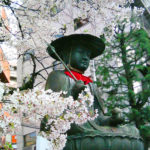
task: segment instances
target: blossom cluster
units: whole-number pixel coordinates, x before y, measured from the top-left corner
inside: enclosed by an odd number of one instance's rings
[[[36,49],[37,55],[42,56],[41,55],[46,55],[46,50],[47,44],[56,39],[58,35],[65,34],[61,32],[63,31],[67,34],[71,34],[75,32],[73,26],[74,28],[74,19],[79,18],[83,19],[88,18],[90,24],[92,29],[88,32],[97,36],[101,35],[105,32],[106,39],[110,41],[113,36],[115,32],[115,26],[125,20],[130,24],[131,18],[133,15],[137,17],[141,15],[145,11],[141,8],[135,8],[131,11],[131,7],[126,7],[130,4],[134,2],[134,0],[87,0],[81,1],[77,0],[73,0],[69,2],[64,0],[58,1],[60,0],[53,0],[49,1],[45,0],[11,0],[11,6],[14,10],[18,18],[22,28],[22,34],[24,34],[24,38],[21,37],[21,33],[18,27],[15,31],[13,26],[11,31],[16,37],[9,41],[17,48],[19,53],[23,53],[25,51],[29,49]],[[14,18],[10,24],[18,25],[18,23],[16,19]],[[13,18],[12,14],[8,14],[8,17]],[[137,26],[139,26],[139,22],[136,20]],[[9,10],[6,11],[9,12]],[[80,31],[83,32],[85,31]]]
[[[47,118],[47,122],[44,127],[49,129],[45,131],[41,131],[40,134],[46,138],[51,141],[54,150],[60,150],[65,146],[67,134],[66,133],[70,128],[71,123],[82,124],[89,120],[93,119],[92,120],[96,118],[98,113],[97,113],[96,109],[94,113],[90,111],[89,111],[93,103],[93,97],[91,94],[89,89],[86,89],[86,92],[80,94],[78,100],[74,100],[72,96],[66,96],[66,92],[54,92],[51,90],[45,90],[39,87],[37,87],[31,90],[21,91],[18,90],[16,91],[11,95],[8,95],[3,98],[9,100],[9,103],[5,104],[2,109],[0,115],[1,116],[0,123],[0,127],[4,129],[2,130],[6,133],[7,132],[13,132],[13,133],[18,131],[20,126],[21,126],[21,121],[24,113],[27,117],[33,121],[37,121],[41,122],[41,120],[45,117]],[[9,116],[4,114],[9,112]]]
[[[92,3],[88,3],[87,1],[79,1],[77,4],[74,0],[74,6],[77,6],[81,12],[82,9],[82,12],[80,17],[83,18],[87,17],[92,24],[95,24],[95,29],[97,33],[96,34],[97,36],[102,35],[104,34],[107,41],[110,42],[115,34],[115,32],[116,26],[120,24],[121,26],[124,22],[124,24],[128,25],[132,24],[134,17],[134,20],[143,14],[144,10],[143,8],[139,8],[135,7],[134,8],[128,7],[126,6],[134,2],[134,0],[93,0]],[[134,21],[134,26],[138,28],[140,28],[140,20],[136,19],[136,21]],[[99,23],[101,24],[96,24]]]

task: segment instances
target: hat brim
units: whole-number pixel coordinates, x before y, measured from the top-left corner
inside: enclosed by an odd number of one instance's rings
[[[51,44],[55,49],[55,50],[59,56],[60,53],[60,58],[62,53],[67,47],[67,50],[69,46],[70,48],[71,51],[71,46],[72,46],[76,44],[82,45],[87,48],[91,51],[91,55],[90,59],[92,59],[102,54],[105,48],[105,44],[104,44],[103,40],[95,36],[88,34],[73,34],[71,35],[62,37],[53,41]],[[57,60],[58,60],[58,59],[54,53],[51,49],[50,46],[47,49],[47,51],[51,57],[52,57]]]

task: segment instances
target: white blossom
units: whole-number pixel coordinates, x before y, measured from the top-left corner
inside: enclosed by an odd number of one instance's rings
[[[95,32],[91,33],[97,36],[101,35],[105,33],[106,38],[109,42],[112,37],[113,37],[116,24],[121,23],[125,18],[129,22],[132,15],[139,16],[143,13],[143,9],[135,7],[132,12],[130,7],[125,7],[126,4],[131,4],[135,0],[98,0],[86,1],[88,0],[81,1],[73,0],[69,3],[63,0],[59,1],[60,0],[49,0],[51,1],[43,0],[13,0],[11,5],[19,19],[20,24],[22,28],[22,33],[25,35],[22,39],[21,33],[19,27],[13,33],[13,38],[9,42],[13,44],[17,48],[19,53],[23,53],[25,51],[29,49],[36,49],[36,54],[41,56],[41,54],[46,55],[47,42],[48,43],[57,38],[54,36],[61,33],[59,30],[64,28],[65,25],[67,32],[66,34],[70,34],[74,32],[73,27],[73,20],[79,17],[83,19],[88,18],[90,23],[93,27]],[[9,13],[7,18],[14,18],[14,24],[18,26],[17,20]],[[9,8],[6,7],[8,12],[10,12]],[[9,35],[9,32],[5,34]],[[139,27],[138,20],[137,22]],[[102,30],[105,29],[107,28],[107,30]]]
[[[30,120],[40,122],[43,117],[47,115],[48,123],[44,126],[50,127],[49,131],[48,132],[44,132],[38,133],[41,135],[51,141],[54,150],[62,150],[65,145],[66,141],[66,134],[67,130],[69,130],[71,126],[71,123],[82,124],[86,122],[88,120],[92,120],[96,118],[98,114],[96,109],[95,113],[91,113],[90,109],[91,110],[94,99],[92,95],[91,94],[89,89],[87,89],[82,93],[80,95],[78,99],[79,100],[74,100],[72,96],[67,97],[65,96],[66,92],[54,92],[51,90],[46,90],[46,91],[40,87],[37,87],[31,90],[19,91],[20,90],[14,91],[13,95],[8,95],[3,98],[5,99],[9,99],[10,103],[3,105],[3,107],[0,113],[0,127],[3,128],[3,132],[5,133],[10,132],[14,133],[18,131],[21,125],[21,121],[24,113],[28,116]],[[9,116],[4,115],[6,111],[9,115]]]

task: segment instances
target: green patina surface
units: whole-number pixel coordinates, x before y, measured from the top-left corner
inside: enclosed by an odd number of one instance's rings
[[[72,124],[71,129],[67,132],[68,136],[68,140],[66,146],[63,150],[144,150],[143,144],[138,131],[137,128],[132,125],[119,125],[122,123],[121,118],[114,118],[107,116],[103,115],[103,103],[99,95],[98,91],[96,87],[93,83],[87,84],[91,90],[91,92],[94,96],[94,105],[89,110],[94,112],[94,109],[98,109],[100,115],[93,121],[89,121],[82,125],[78,125]],[[56,51],[61,57],[70,67],[70,69],[79,72],[84,72],[88,68],[90,59],[95,57],[101,54],[104,49],[104,45],[102,41],[95,37],[91,37],[90,35],[79,35],[75,36],[69,36],[58,39],[51,44],[56,48]],[[53,71],[48,77],[46,85],[46,89],[51,89],[55,91],[61,91],[59,90],[67,91],[68,95],[72,95],[74,97],[78,97],[79,92],[78,87],[81,88],[81,83],[80,86],[72,79],[68,76],[64,74],[64,71]],[[56,59],[58,59],[50,51],[50,49],[48,49],[50,55]],[[77,39],[81,39],[79,43]],[[62,49],[60,44],[63,44]],[[92,41],[93,39],[93,43],[91,43]],[[96,47],[100,47],[99,49]]]

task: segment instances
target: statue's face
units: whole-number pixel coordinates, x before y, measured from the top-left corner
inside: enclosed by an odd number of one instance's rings
[[[72,67],[79,70],[83,72],[88,68],[90,60],[91,52],[91,51],[86,48],[82,46],[77,46],[73,48],[71,54],[70,63],[71,67]]]

